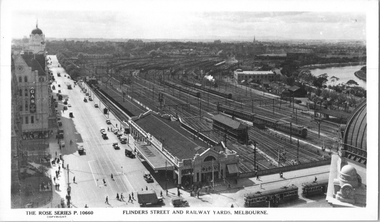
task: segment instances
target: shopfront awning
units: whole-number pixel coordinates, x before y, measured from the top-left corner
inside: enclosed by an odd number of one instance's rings
[[[136,149],[150,166],[151,166],[153,170],[157,171],[158,170],[172,170],[173,168],[173,164],[168,160],[167,160],[165,156],[153,146],[152,145],[148,145],[144,143],[135,143],[136,147]]]
[[[230,164],[228,165],[227,166],[228,171],[230,174],[239,173],[239,168],[238,170],[237,164]]]

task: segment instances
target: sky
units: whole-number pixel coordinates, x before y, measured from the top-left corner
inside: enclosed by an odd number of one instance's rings
[[[366,10],[359,11],[357,7],[349,7],[345,10],[339,9],[333,10],[329,7],[321,8],[316,11],[310,4],[305,7],[270,7],[253,7],[250,3],[259,1],[241,2],[248,5],[242,8],[241,4],[229,4],[233,1],[221,1],[221,5],[207,4],[197,7],[198,1],[191,5],[188,1],[181,1],[185,4],[163,1],[164,5],[151,1],[143,1],[139,4],[135,1],[92,1],[99,4],[80,4],[70,0],[61,2],[55,1],[36,0],[31,2],[43,2],[39,7],[34,4],[23,2],[25,4],[11,4],[10,16],[11,20],[11,38],[20,38],[28,36],[35,27],[38,19],[38,26],[44,33],[47,38],[122,38],[129,39],[133,38],[144,39],[208,39],[251,40],[255,37],[259,39],[306,39],[329,40],[366,40]],[[107,2],[111,4],[103,4]]]

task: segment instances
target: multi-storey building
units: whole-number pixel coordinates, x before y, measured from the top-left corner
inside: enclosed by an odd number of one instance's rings
[[[51,90],[49,86],[49,78],[45,58],[45,38],[41,30],[37,27],[31,32],[29,44],[22,52],[14,54],[13,55],[14,72],[17,83],[17,90],[18,104],[17,111],[20,112],[22,128],[22,139],[32,139],[47,138],[49,134],[49,117],[54,115],[51,108]]]
[[[271,81],[276,80],[277,75],[272,71],[243,71],[240,69],[238,69],[234,71],[234,78],[237,83],[241,83],[246,82],[249,80],[256,82],[267,80],[265,81]]]

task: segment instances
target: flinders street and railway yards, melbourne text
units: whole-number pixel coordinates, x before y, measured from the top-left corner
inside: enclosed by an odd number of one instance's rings
[[[233,215],[231,214],[238,215],[268,215],[267,211],[265,210],[125,210],[124,209],[123,214],[127,215],[146,214],[177,214],[198,215],[211,215],[209,214],[218,215]]]

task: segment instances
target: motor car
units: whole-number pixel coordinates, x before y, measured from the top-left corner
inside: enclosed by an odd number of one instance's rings
[[[63,76],[66,77],[66,75]]]
[[[61,87],[60,83],[59,85],[58,83],[58,87]]]
[[[69,103],[66,101],[65,100],[63,104],[66,105]]]
[[[99,107],[98,104],[94,104],[94,107],[97,108]]]
[[[83,101],[86,102],[87,102],[87,99],[85,97]]]
[[[188,201],[187,201],[184,199],[180,197],[179,197],[172,199],[172,205],[175,207],[188,207],[189,205]]]
[[[146,181],[146,182],[151,183],[155,182],[154,181],[152,175],[147,171],[145,171],[143,176]]]
[[[110,130],[116,135],[117,135],[119,131],[119,129],[115,127],[114,127]]]
[[[128,140],[125,138],[121,138],[120,141],[121,144],[127,144]]]
[[[64,105],[63,110],[67,110],[68,108],[69,107],[65,106]]]
[[[89,97],[89,101],[93,101],[92,97]]]
[[[58,93],[61,93],[61,90],[58,90]]]
[[[112,145],[114,149],[119,150],[120,150],[120,145],[119,147],[118,143],[113,143],[113,145]]]
[[[68,107],[71,107],[71,104],[68,104]]]
[[[107,134],[105,132],[103,135],[102,133],[102,138],[105,140],[109,139],[108,138]]]
[[[103,128],[100,129],[101,134],[103,134],[107,131]]]
[[[62,148],[65,147],[65,141],[64,140],[60,140],[59,144]]]
[[[78,150],[79,155],[84,155],[86,153],[84,148],[83,145],[79,145]]]
[[[127,156],[131,158],[135,158],[135,154],[129,149],[126,148],[125,151],[125,156]]]
[[[70,112],[69,115],[70,118],[74,118],[73,113],[74,112]]]
[[[106,122],[109,126],[111,123],[112,122],[108,119],[107,118]]]

